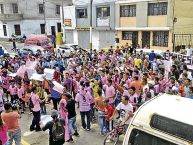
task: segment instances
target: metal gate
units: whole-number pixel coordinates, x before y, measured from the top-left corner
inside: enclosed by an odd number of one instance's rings
[[[179,52],[181,49],[185,49],[188,45],[193,45],[193,34],[174,34],[174,50],[175,52]]]

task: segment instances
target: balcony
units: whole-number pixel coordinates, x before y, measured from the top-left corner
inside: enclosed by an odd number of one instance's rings
[[[0,14],[0,20],[4,21],[8,21],[21,20],[23,19],[23,14]]]

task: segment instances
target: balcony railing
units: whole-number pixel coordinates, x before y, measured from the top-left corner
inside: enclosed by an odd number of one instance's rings
[[[5,21],[19,20],[22,20],[23,18],[23,14],[0,14],[0,20]]]

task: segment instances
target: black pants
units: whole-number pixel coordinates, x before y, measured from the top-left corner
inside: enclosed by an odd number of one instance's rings
[[[60,101],[60,98],[54,99],[56,98],[52,98],[53,104],[55,110],[58,110],[58,105]]]
[[[64,143],[64,141],[53,141],[50,137],[49,141],[49,145],[63,145]]]
[[[90,129],[90,113],[91,115],[90,111],[86,111],[88,112],[80,112],[81,118],[82,127],[85,129],[88,128],[86,129]],[[85,117],[86,116],[87,122],[86,124]]]
[[[33,118],[32,123],[30,127],[30,131],[31,130],[37,129],[36,130],[40,129],[40,111],[34,112],[33,110]]]

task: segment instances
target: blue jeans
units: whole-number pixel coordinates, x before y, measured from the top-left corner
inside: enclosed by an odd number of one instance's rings
[[[69,119],[68,120],[68,126],[70,135],[73,135],[71,134],[75,133],[76,129],[77,131],[76,121],[76,117],[76,116]]]
[[[99,111],[98,112],[98,120],[100,128],[100,130],[102,134],[106,132],[104,130],[105,124],[105,117],[104,119],[105,112]]]
[[[8,133],[9,139],[7,144],[10,145],[12,145],[14,139],[15,143],[15,145],[21,145],[21,129],[18,129],[14,131],[8,131]]]
[[[85,111],[87,112],[80,112],[81,118],[82,127],[85,129],[88,128],[86,129],[90,129],[90,111]],[[85,119],[85,115],[87,119],[87,123],[86,123]]]

